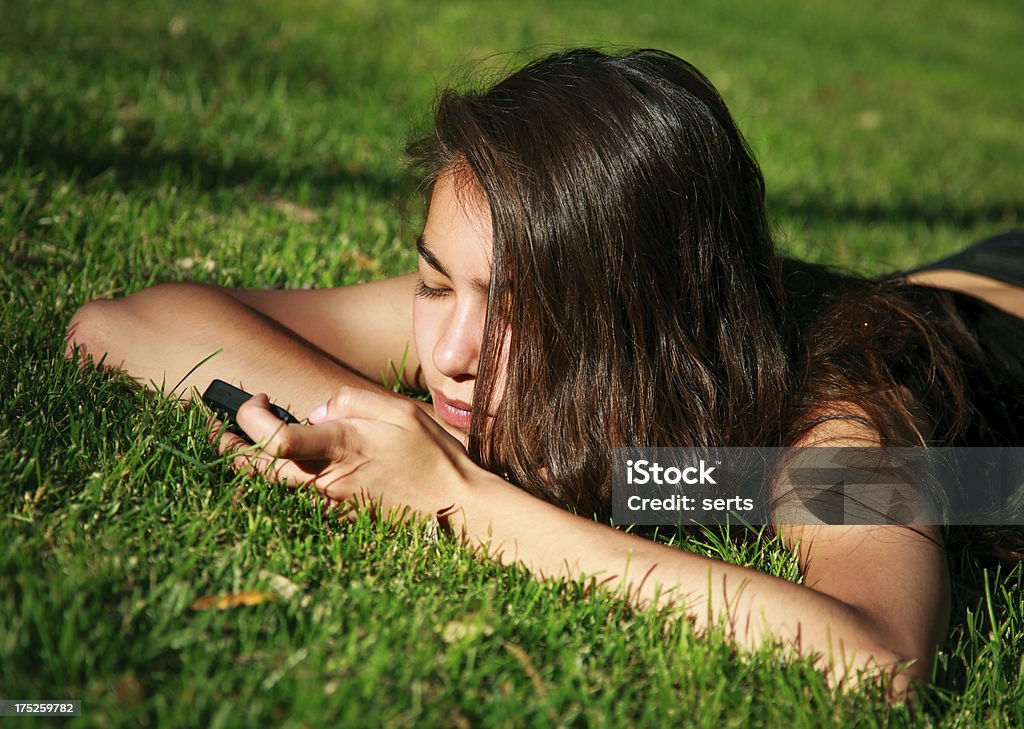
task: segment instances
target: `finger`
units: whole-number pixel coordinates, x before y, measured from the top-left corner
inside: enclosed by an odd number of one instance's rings
[[[217,447],[220,454],[229,457],[233,469],[240,472],[252,474],[259,474],[271,477],[279,475],[286,461],[282,459],[276,459],[262,453],[258,446],[255,446],[236,434],[223,430],[220,435]]]
[[[358,438],[355,432],[344,422],[332,421],[313,426],[284,423],[270,411],[267,396],[261,393],[254,396],[238,409],[237,418],[239,425],[252,439],[260,444],[263,452],[272,457],[303,461],[327,461],[344,459],[353,450],[352,445]]]
[[[380,421],[399,427],[408,427],[411,419],[418,419],[426,414],[425,405],[409,398],[344,385],[326,404],[326,421],[345,419],[368,419]]]
[[[218,436],[217,448],[219,453],[229,457],[231,468],[240,472],[263,476],[269,480],[282,483],[290,487],[313,485],[316,479],[328,465],[328,461],[295,461],[271,456],[239,436],[223,429],[221,424],[222,429]]]
[[[218,451],[221,452],[219,445],[226,431],[224,424],[216,415],[210,414],[207,418],[206,426],[208,434],[207,436],[209,444],[218,445]]]

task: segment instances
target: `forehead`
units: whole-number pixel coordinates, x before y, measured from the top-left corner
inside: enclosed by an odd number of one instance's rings
[[[491,233],[490,207],[484,190],[473,173],[464,165],[460,164],[449,167],[439,174],[432,188],[428,213],[461,218],[460,222],[467,222],[477,228],[479,234],[490,237]]]
[[[426,223],[419,243],[448,267],[460,262],[482,264],[489,270],[493,243],[490,209],[482,189],[471,175],[449,171],[439,176],[433,187]]]

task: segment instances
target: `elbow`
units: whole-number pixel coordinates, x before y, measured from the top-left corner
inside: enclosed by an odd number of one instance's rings
[[[846,659],[842,665],[832,665],[842,673],[840,683],[849,685],[874,684],[883,687],[890,701],[896,703],[911,701],[931,683],[935,656],[948,619],[939,617],[914,619],[908,616],[896,618],[873,611],[855,609],[859,619],[856,623],[856,628],[849,631],[841,643],[841,653]]]
[[[126,356],[136,357],[153,343],[153,337],[180,329],[180,319],[183,313],[201,311],[222,303],[224,295],[214,287],[190,283],[168,283],[151,287],[118,299],[99,299],[87,302],[76,311],[67,327],[65,337],[65,356],[69,359],[115,369],[123,368]]]
[[[109,300],[94,300],[86,303],[77,310],[68,324],[65,335],[65,357],[83,363],[91,360],[96,364],[101,362],[110,349],[113,319],[120,302]]]
[[[921,650],[919,651],[898,653],[885,656],[885,663],[880,663],[881,675],[889,700],[895,702],[913,701],[920,692],[927,688],[931,681],[934,656],[934,650]]]
[[[931,679],[934,650],[896,651],[879,641],[870,643],[849,654],[852,658],[844,662],[844,666],[833,666],[840,687],[853,688],[868,684],[877,684],[883,688],[889,701],[893,703],[912,702],[919,693],[929,685]]]
[[[142,334],[145,329],[160,328],[164,323],[160,317],[172,317],[177,305],[188,297],[195,297],[197,292],[205,288],[197,284],[181,283],[170,283],[155,286],[118,299],[98,299],[87,302],[76,311],[66,328],[65,339],[65,357],[83,363],[90,361],[98,366],[101,362],[106,366],[118,366],[114,359],[124,347],[130,345],[132,337]]]

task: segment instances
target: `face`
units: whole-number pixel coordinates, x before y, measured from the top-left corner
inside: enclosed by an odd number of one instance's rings
[[[473,414],[471,409],[487,312],[493,241],[489,208],[482,192],[472,187],[457,188],[462,183],[446,172],[435,184],[424,231],[418,243],[420,281],[414,303],[414,325],[415,343],[425,380],[433,399],[436,414],[446,429],[465,444]]]

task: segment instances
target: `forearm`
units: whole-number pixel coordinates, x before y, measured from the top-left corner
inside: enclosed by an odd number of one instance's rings
[[[870,620],[855,608],[814,589],[750,569],[661,545],[576,516],[541,501],[492,475],[463,491],[457,512],[451,516],[452,528],[469,542],[503,564],[520,563],[538,577],[591,581],[603,585],[635,605],[669,607],[693,623],[698,632],[719,626],[741,647],[754,650],[768,640],[780,641],[803,656],[820,655],[819,665],[836,681],[846,681],[857,669],[879,667],[896,668],[899,662],[911,657],[891,652]],[[911,673],[921,675],[920,665]]]
[[[560,578],[601,585],[639,607],[655,606],[692,622],[700,632],[721,629],[742,648],[758,648],[767,643],[780,643],[813,661],[837,683],[846,683],[861,669],[894,678],[890,689],[899,696],[917,679],[927,678],[938,632],[946,624],[942,607],[948,594],[942,546],[931,535],[908,527],[806,527],[799,536],[800,566],[809,586],[648,541],[574,515],[538,499],[473,463],[460,443],[410,404],[363,390],[343,387],[311,427],[283,426],[262,401],[253,400],[239,411],[239,421],[254,438],[266,439],[259,463],[245,457],[239,465],[267,473],[290,484],[312,486],[329,499],[372,505],[384,513],[435,516],[469,547],[503,564],[521,564],[540,578]]]
[[[295,335],[224,292],[213,287],[179,284],[148,289],[121,300],[91,302],[78,311],[68,328],[68,353],[77,346],[83,353],[107,367],[123,370],[142,385],[187,399],[193,387],[203,391],[213,378],[228,380],[252,392],[264,392],[300,418],[344,384],[373,389],[377,387]]]

